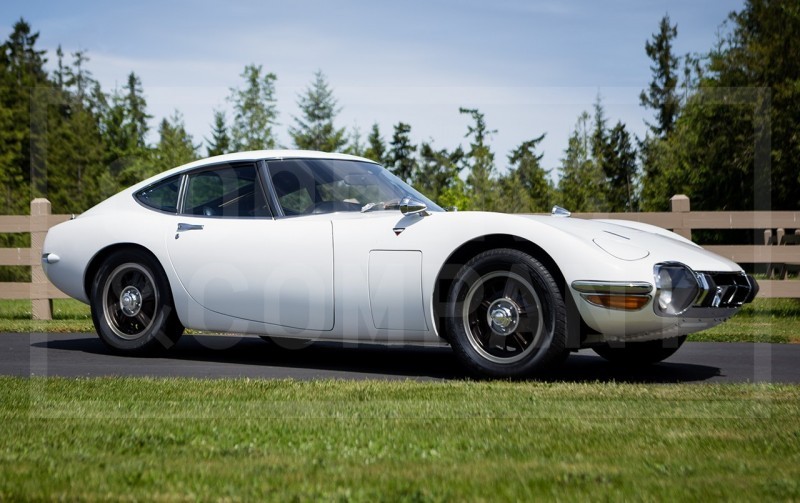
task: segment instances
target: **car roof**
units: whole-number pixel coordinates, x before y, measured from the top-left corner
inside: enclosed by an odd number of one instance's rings
[[[364,158],[346,154],[321,152],[317,151],[303,150],[257,150],[255,151],[246,151],[227,154],[206,158],[177,167],[175,170],[179,171],[209,164],[240,161],[257,160],[270,160],[298,158],[352,160],[374,162]]]
[[[374,163],[372,160],[347,154],[333,153],[305,150],[256,150],[254,151],[245,151],[204,158],[159,173],[128,188],[129,189],[137,190],[179,173],[196,168],[221,163],[245,161],[292,159],[325,159],[358,161]]]

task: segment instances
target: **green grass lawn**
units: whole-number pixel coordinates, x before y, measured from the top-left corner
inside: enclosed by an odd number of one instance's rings
[[[212,500],[431,501],[564,499],[569,500],[720,500],[800,499],[800,387],[773,385],[670,385],[467,382],[422,383],[416,382],[248,380],[0,378],[0,500]]]
[[[689,340],[706,341],[763,342],[800,343],[800,299],[756,299],[754,303],[747,305],[735,316],[725,323],[710,330],[691,335]],[[53,321],[32,321],[30,301],[16,300],[0,300],[0,332],[94,332],[88,306],[72,299],[58,299],[53,302]]]

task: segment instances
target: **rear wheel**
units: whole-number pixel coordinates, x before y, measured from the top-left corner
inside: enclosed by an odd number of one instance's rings
[[[674,354],[682,345],[686,339],[686,335],[667,339],[639,342],[629,342],[617,344],[605,344],[601,346],[594,347],[593,350],[599,355],[610,362],[629,366],[644,365],[648,365],[660,362]]]
[[[147,253],[137,250],[122,250],[110,255],[101,266],[92,284],[91,297],[91,313],[96,330],[102,341],[113,350],[125,353],[145,353],[171,347],[182,334],[183,328],[175,312],[167,279],[159,264]]]
[[[566,335],[566,310],[564,302],[553,276],[538,260],[523,252],[511,249],[497,249],[481,253],[468,262],[458,273],[449,293],[448,302],[447,332],[452,346],[460,360],[471,372],[483,376],[517,378],[548,369],[562,361],[567,354],[565,347]]]

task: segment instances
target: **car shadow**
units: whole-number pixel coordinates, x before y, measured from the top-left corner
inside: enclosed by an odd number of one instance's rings
[[[207,363],[206,370],[213,376],[212,366],[238,365],[246,368],[251,376],[259,368],[310,370],[323,372],[318,377],[343,377],[336,372],[346,372],[348,378],[368,378],[386,376],[414,379],[427,378],[449,380],[470,379],[449,347],[392,346],[320,342],[299,350],[286,349],[265,342],[255,337],[225,337],[184,335],[176,345],[163,355],[147,358],[119,356],[109,351],[95,335],[87,335],[81,337],[65,338],[49,338],[44,342],[37,342],[32,346],[55,350],[81,352],[111,359],[134,360],[140,365],[151,365],[158,375],[182,375],[177,362],[194,362]],[[719,367],[668,361],[646,367],[623,367],[611,364],[592,353],[581,352],[570,356],[562,366],[545,374],[536,376],[532,380],[551,382],[615,382],[638,383],[676,383],[704,381],[722,375]],[[285,373],[285,377],[295,377],[290,370]],[[274,371],[263,377],[275,377]],[[121,366],[120,373],[125,374]]]

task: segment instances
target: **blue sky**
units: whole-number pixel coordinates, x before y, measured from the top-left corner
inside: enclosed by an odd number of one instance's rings
[[[491,140],[500,169],[504,168],[508,152],[521,142],[547,132],[543,146],[545,168],[557,168],[578,114],[590,109],[599,92],[611,124],[621,119],[633,133],[643,136],[648,113],[638,105],[638,93],[650,82],[650,62],[643,49],[665,12],[678,27],[675,53],[704,52],[711,48],[728,13],[743,7],[743,1],[660,0],[562,1],[487,0],[369,1],[161,1],[141,0],[137,2],[4,0],[0,20],[5,40],[16,20],[23,16],[40,34],[39,44],[54,62],[56,45],[61,44],[66,54],[83,49],[88,50],[90,70],[107,90],[123,84],[130,70],[142,78],[154,130],[159,119],[180,109],[196,144],[209,134],[213,108],[228,108],[229,87],[240,85],[240,74],[246,64],[257,63],[278,76],[279,140],[290,147],[286,130],[297,113],[296,100],[319,68],[326,74],[342,109],[337,121],[339,126],[359,127],[365,137],[373,122],[378,122],[387,140],[398,120],[411,124],[414,141],[433,140],[438,149],[466,145],[467,117],[457,113],[460,106],[481,109],[495,134]]]

